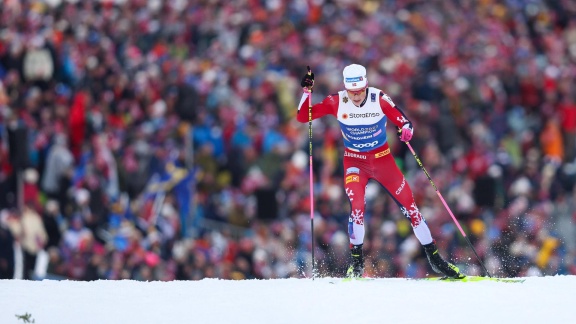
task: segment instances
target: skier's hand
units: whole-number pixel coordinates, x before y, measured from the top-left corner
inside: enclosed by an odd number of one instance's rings
[[[302,87],[307,89],[308,91],[306,92],[311,92],[314,84],[314,73],[312,73],[310,68],[311,67],[307,66],[308,71],[306,75],[302,78],[301,85]]]
[[[400,139],[402,142],[406,142],[410,141],[413,135],[413,128],[411,123],[409,122],[408,122],[404,124],[401,129],[398,130],[398,135]]]

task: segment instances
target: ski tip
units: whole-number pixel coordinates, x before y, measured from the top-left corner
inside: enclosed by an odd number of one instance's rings
[[[442,277],[438,277],[416,278],[408,278],[412,280],[433,281],[458,282],[480,282],[487,281],[492,282],[515,283],[522,283],[527,279],[523,278],[498,278],[494,277],[476,276],[465,276],[461,278]]]

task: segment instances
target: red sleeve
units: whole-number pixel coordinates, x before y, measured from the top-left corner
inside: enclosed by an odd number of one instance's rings
[[[336,116],[338,108],[338,94],[333,94],[328,96],[321,102],[312,106],[312,120],[322,117],[326,115],[331,115]],[[302,123],[305,123],[309,121],[308,114],[308,108],[309,103],[308,99],[302,101],[302,103],[298,109],[297,120]]]
[[[382,92],[381,92],[379,97],[380,105],[383,112],[393,124],[400,128],[402,127],[402,125],[409,121],[405,114],[395,105],[388,95]]]

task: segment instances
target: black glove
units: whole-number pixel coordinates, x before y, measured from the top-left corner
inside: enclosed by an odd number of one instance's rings
[[[308,73],[302,78],[301,85],[303,88],[305,87],[311,90],[314,84],[314,73],[312,73],[310,68],[311,67],[307,66],[308,70]]]

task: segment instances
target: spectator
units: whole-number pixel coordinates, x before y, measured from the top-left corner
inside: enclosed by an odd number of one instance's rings
[[[22,278],[20,249],[23,206],[18,206],[18,172],[29,169],[38,172],[38,210],[47,210],[56,200],[61,217],[56,217],[62,238],[58,244],[53,221],[48,232],[49,275],[87,280],[134,278],[149,280],[220,278],[267,278],[310,275],[312,237],[316,240],[316,258],[323,275],[341,275],[338,243],[349,208],[335,184],[342,183],[338,125],[325,120],[313,123],[313,144],[316,232],[311,236],[309,219],[307,126],[293,122],[301,70],[310,64],[316,75],[315,100],[329,95],[328,91],[339,86],[338,68],[356,61],[366,66],[374,84],[378,84],[406,110],[417,130],[411,143],[469,235],[493,275],[559,274],[576,273],[576,249],[567,236],[574,232],[576,169],[574,106],[576,7],[571,1],[522,0],[501,2],[479,1],[297,2],[268,1],[236,2],[153,1],[89,2],[64,0],[44,2],[9,2],[0,8],[0,210],[15,247],[13,277]],[[370,224],[365,243],[368,274],[392,276],[423,276],[430,271],[422,254],[415,252],[410,227],[379,187],[367,185],[365,218]],[[414,191],[415,198],[431,230],[464,273],[481,273],[427,179],[404,146],[391,140],[391,149]],[[272,192],[278,209],[274,219],[260,219],[269,212],[258,211],[258,192]],[[37,201],[33,182],[26,182],[26,200]],[[87,190],[89,200],[77,201]]]
[[[30,279],[34,278],[34,271],[36,264],[36,259],[40,251],[44,250],[48,239],[48,237],[43,225],[41,216],[38,213],[34,208],[34,202],[27,202],[23,210],[22,215],[20,220],[22,228],[21,243],[24,254],[24,279]]]
[[[4,210],[0,214],[0,279],[10,279],[14,278],[15,261],[14,258],[14,238],[11,232],[8,227],[8,212]]]
[[[57,201],[53,200],[48,200],[45,205],[44,211],[42,214],[42,219],[47,236],[46,249],[47,250],[51,248],[59,248],[62,235],[60,225],[64,220],[62,215]]]
[[[68,143],[66,135],[62,134],[57,134],[55,137],[55,141],[48,154],[45,169],[43,172],[42,188],[48,197],[56,199],[63,205],[65,204],[64,196],[66,196],[66,191],[69,189],[63,183],[63,181],[66,176],[69,169],[73,167],[74,160],[70,151],[67,147]]]

